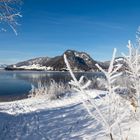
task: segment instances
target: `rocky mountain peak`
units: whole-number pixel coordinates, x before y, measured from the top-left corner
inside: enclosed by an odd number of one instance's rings
[[[106,68],[104,64],[94,60],[90,57],[90,55],[84,52],[81,52],[73,50],[66,50],[62,55],[51,58],[45,57],[41,57],[33,59],[28,60],[26,61],[20,62],[16,64],[8,66],[6,69],[15,69],[13,70],[20,69],[38,69],[45,70],[62,71],[67,70],[63,57],[65,53],[70,64],[72,69],[75,71],[97,71],[97,67],[94,65],[97,63],[99,63],[99,65],[105,68]]]

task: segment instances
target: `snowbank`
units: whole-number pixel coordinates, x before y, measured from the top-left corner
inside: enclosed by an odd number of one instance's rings
[[[0,103],[0,139],[5,140],[32,140],[30,139],[37,140],[70,140],[68,139],[77,140],[107,140],[110,138],[104,135],[103,127],[94,119],[89,116],[86,110],[83,106],[81,102],[81,97],[76,93],[74,93],[70,96],[62,99],[50,101],[45,98],[41,96],[36,98],[32,98],[11,102],[6,102]],[[130,124],[134,127],[129,135],[129,140],[140,140],[137,138],[140,138],[138,133],[139,127],[135,121]],[[96,98],[96,102],[100,104],[100,99],[95,97],[99,94],[104,95],[104,91],[93,90],[88,92],[91,98]],[[126,121],[124,126],[127,126],[126,130],[131,127],[127,125],[128,123]],[[106,106],[101,109],[106,110]],[[128,133],[125,134],[128,135]]]

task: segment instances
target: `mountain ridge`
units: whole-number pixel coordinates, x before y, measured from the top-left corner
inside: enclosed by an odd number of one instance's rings
[[[51,57],[40,57],[31,59],[17,63],[12,65],[9,65],[4,69],[9,70],[41,70],[58,71],[67,71],[66,65],[65,64],[64,59],[63,57],[65,53],[66,55],[68,60],[71,66],[72,70],[77,71],[98,71],[98,69],[95,64],[99,64],[103,69],[107,69],[110,61],[102,62],[94,60],[90,55],[85,52],[81,52],[74,50],[69,50],[71,49],[67,50],[62,54],[61,55],[50,58]],[[119,61],[119,58],[118,59]]]

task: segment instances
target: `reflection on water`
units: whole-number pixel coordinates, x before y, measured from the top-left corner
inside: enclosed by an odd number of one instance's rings
[[[66,83],[70,81],[71,79],[71,78],[68,72],[52,72],[34,71],[0,71],[0,95],[1,99],[3,97],[22,97],[28,94],[31,89],[31,85],[37,86],[39,82],[46,85],[46,87],[48,83],[49,84],[52,79],[56,81],[57,82],[62,82]],[[75,73],[76,77],[79,79],[81,75],[83,75],[89,78],[89,79],[94,78],[100,77],[104,75],[101,73],[97,73],[89,72],[85,73],[79,72],[81,73]]]

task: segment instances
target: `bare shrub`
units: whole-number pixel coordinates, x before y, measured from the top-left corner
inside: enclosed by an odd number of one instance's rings
[[[29,95],[27,96],[29,97],[33,97],[44,96],[48,99],[52,100],[60,98],[64,96],[68,96],[72,91],[71,87],[69,86],[71,85],[65,84],[62,82],[57,83],[53,80],[51,80],[51,81],[48,85],[44,85],[40,83],[39,82],[37,87],[36,87],[32,85],[32,88]]]
[[[128,110],[125,108],[127,107],[122,97],[117,94],[116,94],[115,90],[119,87],[112,84],[115,82],[116,78],[117,77],[121,75],[121,73],[117,71],[121,68],[121,65],[118,65],[114,67],[114,62],[116,50],[114,50],[113,56],[109,67],[107,72],[102,69],[99,65],[95,65],[105,74],[106,78],[106,87],[107,91],[105,97],[101,97],[100,95],[97,95],[102,102],[104,106],[108,107],[107,108],[105,112],[102,111],[101,106],[96,103],[95,99],[94,99],[88,94],[87,93],[85,89],[87,89],[90,85],[92,82],[89,80],[83,84],[83,75],[78,81],[76,78],[72,70],[65,54],[64,55],[64,60],[69,71],[71,75],[72,79],[70,82],[70,83],[73,87],[74,90],[78,91],[82,98],[82,102],[88,113],[91,117],[95,119],[102,125],[104,129],[105,135],[108,135],[110,138],[112,140],[119,135],[120,139],[124,139],[124,137],[122,133],[115,135],[114,130],[115,132],[116,128],[120,130],[121,133],[122,131],[120,125],[120,124],[125,117],[126,116],[128,115]],[[124,111],[122,113],[122,107]],[[91,109],[91,107],[94,108],[94,109]],[[89,106],[90,104],[90,108]]]
[[[132,42],[128,41],[128,45],[127,46],[129,51],[128,55],[123,54],[125,58],[125,60],[128,66],[128,69],[126,71],[127,74],[129,79],[128,82],[129,80],[129,86],[128,88],[132,90],[130,90],[131,92],[131,96],[130,100],[131,104],[134,108],[135,112],[140,109],[140,50],[139,52],[140,43],[138,42],[138,45],[139,46],[135,47],[130,43]],[[138,40],[139,42],[140,40]]]

